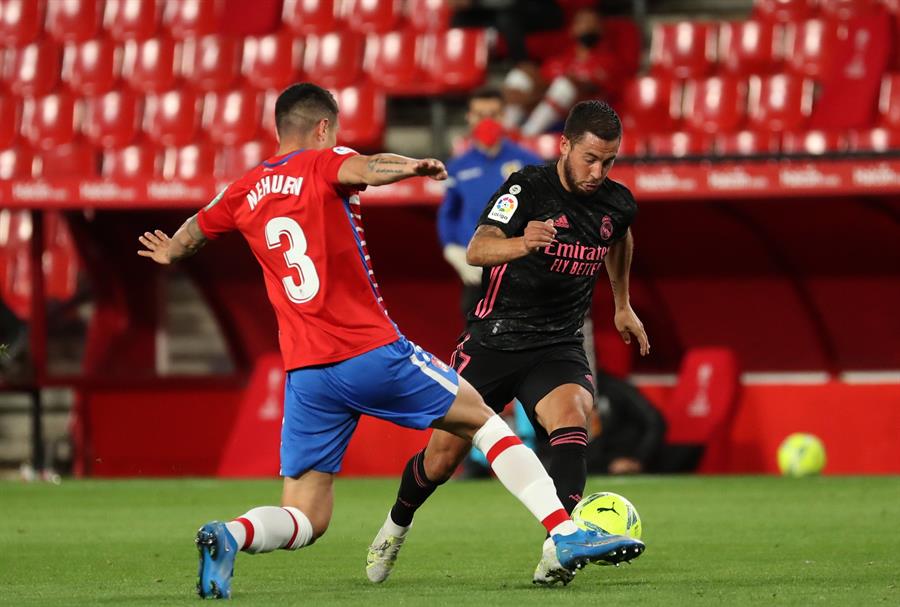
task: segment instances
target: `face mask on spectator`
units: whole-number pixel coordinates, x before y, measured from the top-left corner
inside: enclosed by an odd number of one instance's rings
[[[580,45],[587,48],[594,48],[599,42],[601,38],[600,34],[596,32],[585,32],[587,33],[580,34],[577,39]]]
[[[494,147],[500,140],[503,135],[503,126],[497,121],[490,118],[485,118],[478,122],[472,132],[473,139],[485,147],[490,148]]]

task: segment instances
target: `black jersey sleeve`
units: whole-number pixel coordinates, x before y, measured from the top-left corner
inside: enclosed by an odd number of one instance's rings
[[[522,234],[525,226],[532,217],[533,210],[530,197],[530,190],[526,181],[519,172],[512,174],[502,186],[492,195],[479,220],[478,225],[486,225],[498,227],[507,237],[514,237]]]

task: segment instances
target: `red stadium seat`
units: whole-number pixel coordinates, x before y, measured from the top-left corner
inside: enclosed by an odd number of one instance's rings
[[[341,7],[342,16],[346,21],[350,28],[361,33],[383,33],[394,30],[400,21],[401,13],[401,3],[397,0],[343,0]]]
[[[788,154],[819,155],[844,151],[847,147],[846,138],[840,133],[835,131],[813,130],[805,130],[803,131],[791,131],[783,134],[782,143],[782,152]]]
[[[122,62],[122,77],[133,89],[146,93],[154,93],[169,90],[174,86],[175,80],[174,64],[175,60],[175,44],[170,38],[155,38],[143,41],[130,41],[125,43]]]
[[[202,126],[208,137],[213,143],[224,145],[233,145],[249,141],[256,135],[259,128],[260,116],[260,93],[254,89],[243,88],[226,92],[214,93],[208,93],[204,103],[202,122]]]
[[[42,152],[39,156],[39,171],[34,177],[56,178],[61,177],[79,177],[90,178],[98,176],[98,157],[97,150],[92,146],[84,142],[72,142],[67,144],[55,146]]]
[[[783,56],[779,40],[783,34],[782,27],[769,22],[748,20],[750,21],[725,22],[721,24],[719,30],[718,60],[721,67],[727,71],[743,75],[759,74],[779,71]]]
[[[803,76],[813,78],[820,78],[828,74],[831,66],[831,52],[837,42],[837,28],[833,22],[820,19],[812,19],[797,23],[791,23],[786,26],[785,37],[785,45],[788,70]]]
[[[46,5],[45,0],[0,0],[0,45],[7,47],[17,47],[26,45],[34,41],[42,30]]]
[[[181,147],[171,147],[164,150],[162,158],[162,171],[161,176],[166,179],[192,179],[211,176],[214,172],[215,160],[215,151],[209,144],[192,144]]]
[[[747,90],[746,81],[730,76],[688,81],[685,86],[684,97],[684,118],[687,126],[693,130],[710,133],[736,130],[743,122],[746,112]]]
[[[264,92],[262,106],[261,133],[261,137],[270,137],[274,138],[276,135],[274,111],[279,91],[273,90]]]
[[[879,114],[884,125],[894,129],[900,128],[900,73],[891,73],[884,76],[882,80],[879,98]]]
[[[198,130],[198,109],[199,101],[196,94],[189,90],[173,90],[163,93],[148,95],[144,111],[143,130],[152,142],[166,146],[184,146],[194,141]]]
[[[238,178],[261,163],[265,159],[275,154],[278,145],[270,139],[249,141],[235,146],[227,146],[219,149],[216,158],[215,175],[220,178],[231,179]]]
[[[781,131],[802,129],[811,114],[814,90],[812,81],[784,74],[763,77],[755,76],[750,77],[748,100],[748,116],[750,125],[757,128]]]
[[[162,3],[158,0],[107,0],[104,16],[104,28],[112,38],[118,41],[136,40],[140,41],[149,39],[158,32]]]
[[[650,63],[653,71],[667,73],[677,78],[698,77],[710,73],[715,61],[715,29],[711,24],[686,21],[675,23],[658,23],[653,27],[651,40]]]
[[[95,37],[99,29],[102,16],[103,4],[98,0],[55,0],[48,3],[45,30],[56,40],[62,42],[83,42]]]
[[[651,129],[655,131],[666,131],[674,129],[681,116],[681,90],[668,76],[644,76],[631,80],[625,87],[622,117],[623,125],[627,131],[632,129],[638,132],[646,132]]]
[[[340,109],[340,129],[338,133],[338,140],[341,144],[366,150],[372,150],[382,145],[386,116],[385,98],[383,93],[370,83],[365,83],[360,85],[348,87],[334,92]]]
[[[453,28],[441,33],[428,35],[425,42],[425,56],[430,58],[427,68],[438,88],[443,92],[462,92],[470,90],[484,83],[488,56],[488,50],[485,30]]]
[[[715,139],[715,148],[720,155],[731,156],[744,156],[767,155],[776,154],[779,150],[779,139],[778,134],[771,131],[741,130],[743,131],[719,133]]]
[[[163,16],[163,24],[175,39],[183,40],[189,38],[205,36],[218,31],[219,19],[219,13],[222,3],[209,0],[167,0]]]
[[[649,154],[654,157],[667,157],[680,158],[688,156],[699,156],[707,153],[712,149],[711,138],[704,134],[687,131],[674,131],[676,132],[651,134],[647,142]]]
[[[364,67],[366,73],[371,81],[390,95],[424,94],[433,89],[432,77],[423,66],[422,56],[425,39],[409,29],[378,35],[370,35],[367,40]]]
[[[11,49],[7,51],[4,79],[9,83],[10,90],[18,95],[27,96],[40,96],[48,93],[53,90],[59,80],[61,48],[54,42],[45,40],[20,48]]]
[[[109,149],[104,151],[102,162],[102,176],[109,178],[118,178],[125,179],[141,177],[150,177],[156,175],[160,157],[159,151],[153,145],[133,145],[118,149]]]
[[[636,134],[632,136],[626,132],[622,137],[619,149],[617,155],[617,159],[629,159],[642,157],[646,155],[646,143],[644,139]],[[557,149],[556,158],[559,154]]]
[[[22,124],[22,133],[35,148],[45,150],[58,146],[65,145],[72,142],[76,131],[75,99],[71,93],[61,92],[35,98],[27,98],[24,104]]]
[[[28,148],[21,146],[0,150],[0,180],[23,179],[30,178],[32,174],[33,160],[33,152]]]
[[[362,65],[364,46],[364,37],[354,32],[345,31],[340,33],[334,32],[320,36],[311,36],[307,38],[304,60],[304,70],[308,78],[320,85],[329,88],[340,88],[349,86],[359,81],[362,73]]]
[[[199,90],[208,91],[224,91],[234,84],[239,74],[241,49],[238,40],[231,36],[208,35],[200,38],[194,38],[185,41],[182,46],[182,64],[181,75]]]
[[[138,102],[134,93],[125,88],[96,97],[90,97],[85,100],[85,114],[82,129],[89,142],[101,147],[108,148],[113,147],[118,148],[126,146],[134,140],[138,133],[140,122],[140,114]]]
[[[856,152],[870,152],[881,153],[892,151],[900,150],[900,130],[881,127],[868,129],[851,131],[849,137],[849,149]]]
[[[449,28],[451,10],[446,0],[406,0],[406,17],[412,28],[418,32],[440,32]]]
[[[560,133],[546,133],[533,137],[524,137],[517,142],[522,146],[530,150],[545,160],[554,160],[559,158],[559,151]],[[471,140],[466,140],[458,146],[458,153],[453,154],[458,155],[465,152],[471,145]],[[455,153],[457,149],[453,149]],[[455,144],[453,147],[457,148]]]
[[[334,0],[285,0],[283,7],[283,21],[292,32],[302,35],[322,35],[339,30],[339,23],[337,19],[337,12]]]
[[[874,0],[819,0],[822,13],[827,17],[835,18],[841,20],[846,20],[858,16],[868,14],[878,9],[878,3]]]
[[[282,89],[298,80],[303,58],[303,40],[292,36],[288,31],[258,37],[250,36],[244,40],[242,72],[247,81],[253,86],[260,89]]]
[[[785,22],[802,20],[814,16],[817,8],[818,0],[754,0],[754,14],[757,18],[774,21]]]
[[[6,149],[12,146],[17,137],[20,126],[21,114],[21,101],[15,97],[4,95],[0,95],[0,149]]]
[[[116,72],[115,44],[112,40],[100,38],[79,44],[72,44],[67,46],[63,54],[62,73],[62,79],[76,92],[83,95],[94,95],[106,93],[112,89],[116,78]]]

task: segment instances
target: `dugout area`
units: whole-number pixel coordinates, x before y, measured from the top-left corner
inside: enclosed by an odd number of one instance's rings
[[[773,472],[775,447],[784,435],[799,428],[820,435],[829,447],[829,472],[898,472],[900,454],[891,433],[899,426],[900,389],[892,378],[900,364],[900,318],[900,207],[892,193],[843,196],[836,192],[790,196],[778,188],[769,196],[691,196],[682,192],[638,192],[640,211],[634,228],[636,251],[632,276],[632,303],[647,327],[653,344],[653,356],[640,360],[611,333],[611,297],[604,275],[598,281],[593,328],[599,363],[618,375],[632,375],[667,416],[683,356],[697,347],[724,346],[734,354],[742,378],[732,411],[717,435],[717,460],[707,472]],[[234,234],[211,244],[182,268],[218,327],[229,363],[210,376],[182,375],[163,369],[160,349],[166,348],[166,303],[172,270],[159,269],[134,254],[136,235],[153,226],[172,232],[198,204],[194,200],[94,204],[91,210],[27,210],[34,226],[53,227],[57,235],[23,245],[30,256],[38,245],[79,266],[92,313],[86,327],[81,366],[77,373],[57,374],[45,358],[35,367],[38,386],[73,386],[77,398],[74,421],[75,468],[79,474],[105,476],[209,474],[264,476],[276,473],[281,383],[274,322],[254,260],[240,237]],[[458,282],[442,258],[435,231],[435,192],[389,190],[364,203],[368,244],[390,314],[409,338],[446,360],[463,325],[458,312]],[[364,420],[351,446],[344,469],[347,475],[393,475],[426,435]],[[48,352],[44,324],[57,307],[52,265],[43,288],[21,301],[31,320],[34,353]],[[70,249],[59,252],[61,223],[70,236]],[[867,450],[857,449],[857,432],[866,432]],[[633,179],[632,167],[623,164],[620,174]],[[24,276],[36,281],[33,263]]]

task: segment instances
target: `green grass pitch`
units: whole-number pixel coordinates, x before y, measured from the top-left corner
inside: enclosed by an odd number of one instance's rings
[[[336,480],[336,510],[330,531],[315,545],[297,552],[237,557],[233,602],[242,605],[516,605],[769,605],[900,605],[900,480],[895,477],[832,477],[796,480],[762,477],[652,477],[613,479],[589,478],[588,491],[611,490],[631,498],[642,516],[647,552],[630,566],[587,568],[566,588],[534,588],[530,580],[543,537],[542,529],[496,481],[453,482],[442,488],[420,512],[391,580],[380,586],[370,585],[364,574],[365,552],[395,495],[396,480]],[[64,481],[61,486],[0,483],[0,605],[193,605],[199,600],[194,594],[197,558],[192,539],[197,527],[208,519],[233,517],[253,506],[275,503],[280,493],[279,481],[184,480]]]

